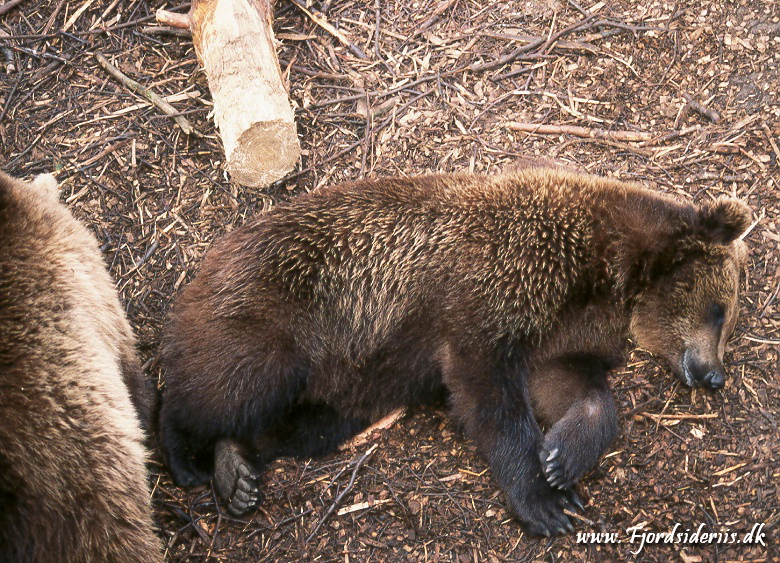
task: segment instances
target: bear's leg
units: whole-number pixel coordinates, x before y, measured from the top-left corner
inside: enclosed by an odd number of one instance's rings
[[[546,434],[539,453],[546,477],[551,486],[563,489],[569,489],[587,472],[597,465],[600,458],[617,435],[618,425],[615,406],[607,378],[607,372],[616,365],[616,359],[586,354],[573,354],[554,359],[534,368],[530,381],[532,401],[536,415],[549,429]]]
[[[177,484],[186,487],[207,483],[210,476],[205,467],[206,463],[204,459],[209,453],[208,448],[196,446],[201,442],[179,428],[169,415],[170,409],[166,409],[164,402],[160,415],[160,430],[159,435],[161,452],[163,452],[166,462]]]
[[[187,364],[175,356],[176,362],[169,363],[166,385],[163,391],[159,421],[160,447],[175,480],[181,487],[207,483],[213,471],[215,447],[219,440],[229,438],[245,445],[253,437],[269,431],[286,415],[306,386],[308,371],[303,361],[296,356],[292,347],[285,354],[278,345],[243,353],[233,352],[229,362],[224,360],[225,354],[204,353],[208,362],[192,360],[189,355]],[[225,349],[242,351],[247,344],[226,339]]]
[[[241,515],[255,509],[260,500],[259,485],[260,474],[266,464],[279,457],[316,457],[326,455],[336,450],[340,444],[370,424],[370,420],[356,417],[341,416],[336,409],[327,405],[303,402],[297,405],[285,414],[280,423],[265,433],[258,434],[243,443],[232,439],[219,440],[215,448],[215,459],[214,480],[216,489],[232,514]]]
[[[492,362],[477,354],[449,347],[441,353],[442,377],[450,392],[453,411],[488,462],[494,477],[506,495],[512,510],[532,534],[548,536],[573,530],[572,526],[564,512],[565,508],[575,510],[579,500],[572,491],[555,489],[547,483],[538,454],[543,437],[532,410],[526,378],[528,372],[521,361],[507,360]]]

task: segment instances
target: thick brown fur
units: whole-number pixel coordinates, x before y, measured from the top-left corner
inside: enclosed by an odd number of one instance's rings
[[[623,353],[631,328],[640,344],[665,358],[682,380],[715,388],[722,385],[722,345],[736,315],[738,235],[747,225],[750,210],[733,199],[699,207],[633,185],[528,161],[500,176],[440,175],[357,182],[325,189],[281,204],[226,237],[209,252],[197,277],[183,292],[173,310],[163,349],[165,376],[160,424],[162,449],[178,483],[187,485],[205,481],[214,470],[216,484],[234,512],[251,509],[259,499],[257,480],[263,464],[278,455],[323,453],[361,426],[401,405],[414,405],[446,391],[453,413],[484,454],[512,509],[533,533],[550,534],[571,528],[563,509],[578,503],[572,485],[596,462],[618,430],[606,373]],[[653,307],[670,291],[681,301],[654,318]],[[536,420],[550,429],[544,435]]]
[[[151,399],[144,384],[135,350],[135,340],[93,236],[59,203],[56,183],[52,176],[41,176],[31,183],[20,182],[0,172],[0,385],[0,561],[29,562],[146,562],[162,560],[160,543],[153,530],[145,464],[144,436],[127,388],[131,387],[147,418]]]

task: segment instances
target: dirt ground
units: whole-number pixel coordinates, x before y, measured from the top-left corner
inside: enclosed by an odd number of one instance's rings
[[[170,561],[559,561],[780,561],[776,529],[780,519],[778,419],[780,415],[779,353],[780,231],[780,3],[754,0],[608,1],[590,5],[561,0],[489,2],[477,0],[341,1],[313,6],[367,55],[362,60],[287,0],[278,0],[275,17],[281,64],[288,81],[304,152],[300,166],[286,179],[262,191],[232,185],[223,170],[223,151],[210,116],[210,93],[188,37],[159,33],[153,18],[158,7],[184,11],[189,7],[142,0],[28,0],[0,17],[0,167],[20,178],[54,170],[62,184],[62,199],[95,231],[138,336],[147,376],[160,378],[154,355],[168,306],[214,240],[275,202],[337,181],[382,175],[465,170],[494,173],[521,155],[540,155],[699,201],[728,193],[749,202],[757,222],[746,239],[750,247],[739,322],[726,357],[731,376],[721,393],[684,389],[650,356],[636,351],[612,379],[621,415],[621,432],[610,453],[578,487],[587,504],[573,534],[548,541],[527,536],[510,516],[485,464],[443,410],[432,409],[408,415],[357,447],[321,460],[280,460],[267,471],[263,506],[252,517],[232,518],[220,507],[211,488],[179,489],[156,457],[151,469],[155,518]],[[170,100],[204,136],[187,136],[167,117],[108,75],[95,61],[98,51],[133,79]],[[578,126],[612,135],[522,132],[518,123]],[[674,544],[629,529],[636,526],[647,532],[689,534]],[[743,536],[762,523],[763,541],[746,546]],[[615,534],[612,543],[590,541],[589,533]]]

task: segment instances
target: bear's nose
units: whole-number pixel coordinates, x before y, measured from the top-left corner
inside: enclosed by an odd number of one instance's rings
[[[725,384],[725,377],[723,373],[717,370],[712,370],[704,377],[703,381],[706,386],[712,389],[718,389],[722,388]]]

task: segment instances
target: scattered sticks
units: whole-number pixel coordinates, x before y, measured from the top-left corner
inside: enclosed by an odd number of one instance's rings
[[[412,35],[412,39],[417,37],[433,25],[447,9],[451,8],[458,0],[443,0],[433,11],[430,17],[426,19]]]
[[[110,74],[128,88],[140,95],[152,103],[165,114],[172,117],[186,135],[202,136],[180,112],[159,96],[150,90],[128,77],[108,61],[102,53],[96,51],[95,56],[99,64]]]
[[[311,10],[298,0],[291,0],[292,3],[302,11],[317,25],[321,27],[336,38],[356,56],[360,59],[364,60],[368,58],[362,50],[351,42],[348,37],[328,22],[323,14]]]
[[[594,35],[588,39],[593,40],[610,36],[625,31],[629,31],[635,35],[640,31],[655,30],[666,31],[662,28],[646,26],[634,26],[610,20],[602,20],[594,21],[596,14],[592,13],[586,15],[583,19],[547,37],[536,37],[522,38],[530,42],[517,48],[510,53],[491,62],[470,64],[469,69],[476,72],[494,69],[517,60],[533,60],[549,56],[552,50],[558,47],[570,49],[576,49],[594,52],[596,48],[592,44],[580,41],[562,42],[561,39],[573,33],[582,31],[608,27],[615,28],[607,32],[601,31],[601,35]],[[517,72],[504,74],[502,77],[513,77]]]
[[[379,444],[373,444],[355,463],[349,483],[335,499],[325,514],[318,522],[306,540],[306,543],[310,542],[322,526],[332,514],[346,495],[352,488],[356,479],[358,471],[362,465],[374,452],[377,448]]]
[[[471,65],[470,70],[475,71],[480,71],[493,69],[513,61],[522,55],[533,51],[537,55],[547,55],[552,49],[555,43],[560,39],[574,32],[591,28],[590,21],[595,18],[595,14],[591,14],[580,21],[567,27],[560,31],[551,35],[546,39],[541,37],[534,39],[531,43],[517,48],[513,52],[490,63],[486,63]]]

